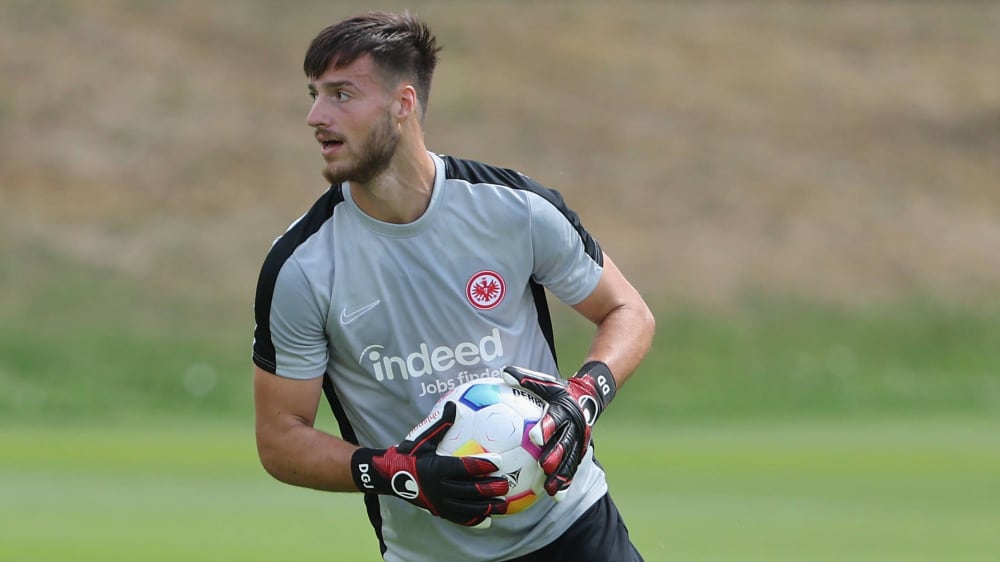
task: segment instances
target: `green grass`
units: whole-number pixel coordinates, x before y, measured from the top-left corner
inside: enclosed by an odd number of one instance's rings
[[[1000,308],[994,302],[960,306],[912,296],[874,306],[840,306],[773,296],[748,297],[741,308],[722,312],[686,306],[664,306],[657,309],[657,336],[652,350],[616,402],[628,404],[629,414],[649,419],[740,418],[764,414],[811,415],[818,413],[848,415],[968,412],[1000,413],[1000,346],[996,345],[996,335],[1000,329]],[[590,336],[581,320],[560,318],[569,329],[560,334],[562,364],[571,369],[584,354]]]
[[[282,485],[267,476],[257,462],[253,446],[252,424],[166,421],[62,426],[5,428],[2,433],[5,446],[0,456],[0,496],[5,497],[0,523],[0,559],[25,561],[74,560],[168,561],[289,560],[299,555],[310,559],[327,552],[331,545],[342,542],[346,560],[377,560],[377,547],[357,498],[309,491]]]
[[[876,418],[850,421],[822,420],[663,423],[639,425],[609,415],[598,428],[599,455],[609,472],[613,495],[647,560],[727,561],[968,562],[994,560],[1000,549],[1000,480],[1000,438],[995,417]],[[293,560],[297,559],[378,560],[376,543],[357,496],[300,490],[271,480],[257,465],[250,421],[140,421],[67,425],[6,425],[0,431],[0,498],[0,559],[24,561],[149,561]]]
[[[624,388],[596,430],[600,458],[608,469],[613,494],[647,560],[770,562],[973,562],[995,560],[1000,548],[1000,479],[1000,349],[993,340],[1000,327],[996,306],[956,306],[908,297],[876,307],[842,308],[787,299],[754,298],[726,313],[672,306],[659,308],[657,342],[642,368]],[[251,313],[243,299],[231,296],[215,300],[76,265],[41,252],[17,251],[23,259],[0,263],[0,444],[0,560],[33,561],[240,561],[328,558],[378,561],[376,542],[357,497],[292,488],[272,480],[258,465],[253,442],[249,368]],[[559,312],[561,363],[570,370],[584,355],[590,327]]]
[[[649,420],[813,414],[1000,412],[1000,348],[993,339],[1000,329],[1000,308],[987,303],[975,308],[907,298],[875,307],[840,308],[820,303],[770,298],[747,299],[743,308],[723,313],[676,306],[659,307],[657,341],[642,367],[617,400],[635,417]],[[250,347],[253,320],[249,304],[238,299],[218,300],[169,291],[158,293],[129,279],[51,259],[29,267],[16,277],[12,265],[0,264],[0,276],[7,276],[6,294],[0,297],[0,418],[59,417],[69,419],[155,413],[239,415],[249,404]],[[572,369],[583,358],[592,328],[559,307],[557,337],[563,369]]]
[[[615,450],[624,456],[611,456],[609,472],[623,508],[631,517],[633,531],[651,560],[748,561],[952,561],[991,560],[1000,547],[994,531],[1000,524],[1000,485],[996,478],[1000,457],[994,419],[904,419],[889,420],[756,422],[739,424],[700,424],[666,429],[661,439],[646,435],[664,450],[638,467],[627,445],[642,446],[626,434],[616,436]],[[659,479],[658,493],[647,496],[633,483]]]

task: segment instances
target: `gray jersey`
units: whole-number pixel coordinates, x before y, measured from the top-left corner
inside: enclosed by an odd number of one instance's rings
[[[566,304],[577,304],[593,291],[603,270],[601,249],[558,194],[515,172],[445,156],[432,155],[437,170],[430,204],[419,220],[403,225],[380,222],[363,213],[352,200],[349,184],[334,186],[274,244],[263,265],[256,294],[253,357],[259,367],[280,376],[301,379],[324,377],[324,390],[344,439],[368,447],[386,448],[399,442],[431,409],[442,393],[470,379],[498,375],[506,364],[554,373],[557,369],[545,288]],[[471,529],[448,522],[393,496],[367,496],[368,514],[382,544],[386,561],[501,560],[531,552],[554,540],[607,490],[604,475],[589,453],[582,463],[566,498],[558,504],[546,496],[518,515],[494,518],[490,530]]]

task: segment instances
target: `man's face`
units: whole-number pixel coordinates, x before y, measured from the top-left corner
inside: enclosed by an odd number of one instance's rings
[[[339,68],[330,67],[320,76],[309,83],[309,91],[314,100],[306,123],[315,130],[315,137],[320,142],[322,155],[325,161],[323,177],[332,184],[348,181],[359,183],[369,183],[388,167],[398,144],[400,134],[390,112],[391,100],[377,74],[371,59],[367,54],[349,65]]]

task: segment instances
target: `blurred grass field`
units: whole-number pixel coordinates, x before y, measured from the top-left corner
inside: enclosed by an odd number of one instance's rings
[[[659,343],[597,428],[598,452],[635,540],[650,561],[989,561],[1000,551],[1000,478],[1000,440],[996,369],[1000,361],[996,315],[987,308],[969,310],[914,300],[880,309],[852,310],[791,301],[762,302],[722,314],[683,308],[660,309]],[[259,466],[254,449],[246,333],[217,331],[218,302],[161,295],[151,305],[139,298],[146,291],[112,275],[46,263],[45,270],[61,273],[48,283],[9,283],[9,293],[35,296],[8,302],[0,332],[0,413],[0,499],[0,560],[36,561],[227,560],[288,560],[328,555],[337,560],[377,560],[377,546],[357,497],[292,488],[271,479]],[[584,352],[586,336],[582,322],[560,313],[562,363],[576,364]],[[132,303],[131,316],[95,323],[93,307],[116,300]],[[28,330],[15,329],[65,308],[68,312]],[[331,416],[323,412],[321,427],[332,430]]]
[[[1000,304],[984,300],[965,305],[912,296],[875,305],[847,306],[772,295],[746,299],[740,306],[719,310],[680,303],[656,307],[657,334],[653,349],[615,404],[635,420],[657,422],[676,419],[751,419],[763,415],[912,415],[950,413],[994,415],[1000,412]],[[253,324],[251,305],[228,296],[162,290],[95,266],[82,267],[38,248],[12,247],[17,259],[0,261],[0,278],[5,283],[0,305],[0,419],[74,420],[136,414],[226,417],[246,415],[250,407],[249,352]],[[583,360],[591,333],[587,323],[561,306],[554,305],[560,363],[567,369]]]
[[[661,309],[658,345],[597,427],[598,452],[635,539],[649,561],[986,562],[1000,553],[1000,440],[996,369],[1000,363],[996,316],[987,310],[963,310],[915,301],[879,310],[847,311],[815,305],[766,303],[719,315],[700,310]],[[0,559],[30,562],[289,560],[327,555],[335,560],[377,560],[377,546],[357,497],[296,489],[272,480],[259,466],[254,449],[246,333],[217,333],[213,303],[159,296],[154,320],[143,320],[144,302],[135,299],[132,317],[93,323],[92,304],[145,293],[113,276],[47,264],[46,269],[62,273],[50,283],[8,284],[12,292],[40,296],[8,307],[0,333],[0,444]],[[562,363],[573,364],[582,356],[586,337],[582,323],[560,313]],[[53,306],[73,311],[26,331],[15,328],[52,315]],[[332,430],[331,416],[323,412],[321,426]]]
[[[608,469],[614,496],[626,516],[634,540],[649,560],[776,562],[780,561],[885,562],[995,561],[1000,548],[1000,510],[1000,434],[996,418],[949,416],[855,420],[811,419],[636,425],[610,413],[597,433],[600,458]],[[376,542],[357,496],[318,493],[279,485],[256,466],[250,424],[180,419],[152,421],[135,419],[118,423],[23,427],[6,425],[0,431],[0,498],[0,559],[23,561],[263,561],[323,558],[356,561],[378,561]]]

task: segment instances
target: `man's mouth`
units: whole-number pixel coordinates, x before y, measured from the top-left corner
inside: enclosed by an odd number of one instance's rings
[[[325,155],[331,154],[335,152],[343,145],[343,141],[339,140],[331,139],[318,139],[321,145],[321,152]]]

